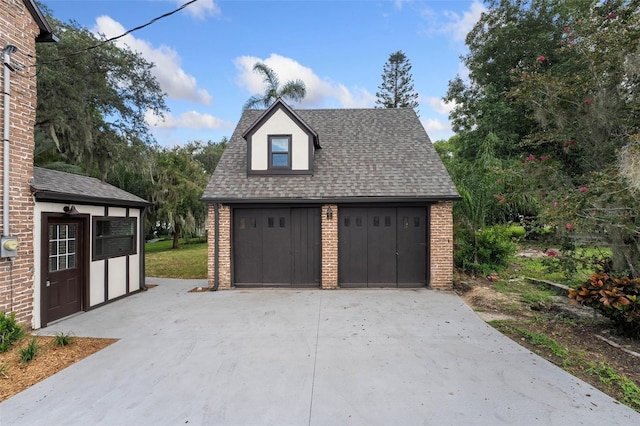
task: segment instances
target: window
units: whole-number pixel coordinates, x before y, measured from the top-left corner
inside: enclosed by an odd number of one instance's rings
[[[291,136],[269,136],[269,169],[291,169]]]
[[[128,255],[137,253],[136,236],[136,218],[95,217],[93,220],[93,260],[97,260]]]
[[[49,224],[49,272],[53,272],[76,268],[76,241],[77,225],[73,224]]]

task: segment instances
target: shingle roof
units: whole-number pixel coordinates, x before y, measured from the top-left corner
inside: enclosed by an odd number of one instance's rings
[[[322,149],[315,151],[314,175],[274,175],[247,176],[247,142],[240,136],[265,112],[258,110],[245,110],[216,169],[203,195],[203,200],[210,202],[304,202],[309,200],[347,202],[384,200],[427,201],[459,198],[456,188],[414,111],[410,109],[328,109],[324,110],[295,110],[296,114],[317,132]]]
[[[125,206],[137,206],[142,207],[149,204],[147,201],[128,192],[94,178],[47,169],[34,167],[34,180],[32,186],[37,200],[48,200],[74,203]]]

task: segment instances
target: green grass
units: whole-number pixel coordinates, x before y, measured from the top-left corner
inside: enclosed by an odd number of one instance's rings
[[[516,280],[494,282],[494,288],[501,293],[509,295],[518,295],[521,302],[533,307],[539,307],[543,305],[551,303],[553,300],[552,298],[556,293],[546,287],[530,283],[522,279]]]
[[[172,241],[168,240],[145,244],[146,276],[153,277],[194,279],[207,277],[207,243],[202,243],[186,244],[181,241],[180,249],[172,249]]]
[[[618,387],[623,395],[621,402],[640,412],[640,388],[632,381],[626,377],[617,374],[611,366],[604,362],[597,364],[591,364],[587,371],[592,374],[596,375],[602,383]]]

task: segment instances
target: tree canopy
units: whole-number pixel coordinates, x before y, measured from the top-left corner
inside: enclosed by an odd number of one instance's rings
[[[279,97],[299,102],[306,96],[306,88],[304,83],[301,79],[287,81],[282,87],[275,71],[265,64],[259,62],[254,64],[253,71],[261,75],[265,86],[265,91],[263,95],[254,95],[246,102],[243,109],[253,109],[257,107],[262,107],[267,108]]]
[[[413,77],[411,73],[412,67],[408,58],[402,51],[397,51],[389,55],[388,61],[385,63],[382,78],[382,82],[379,87],[380,91],[376,93],[376,104],[383,108],[418,108],[418,93],[414,92],[414,88]]]

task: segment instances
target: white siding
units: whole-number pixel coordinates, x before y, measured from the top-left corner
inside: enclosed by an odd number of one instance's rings
[[[89,301],[90,307],[105,302],[104,293],[104,286],[105,264],[105,260],[98,260],[100,261],[90,262],[90,283],[89,288],[90,296]]]
[[[109,264],[109,269],[108,280],[109,290],[108,294],[109,300],[126,294],[126,256],[120,256],[122,257],[111,258],[108,260]]]
[[[252,150],[251,170],[268,170],[268,135],[292,135],[292,146],[291,150],[292,170],[309,170],[309,137],[283,110],[277,110],[251,137]]]

